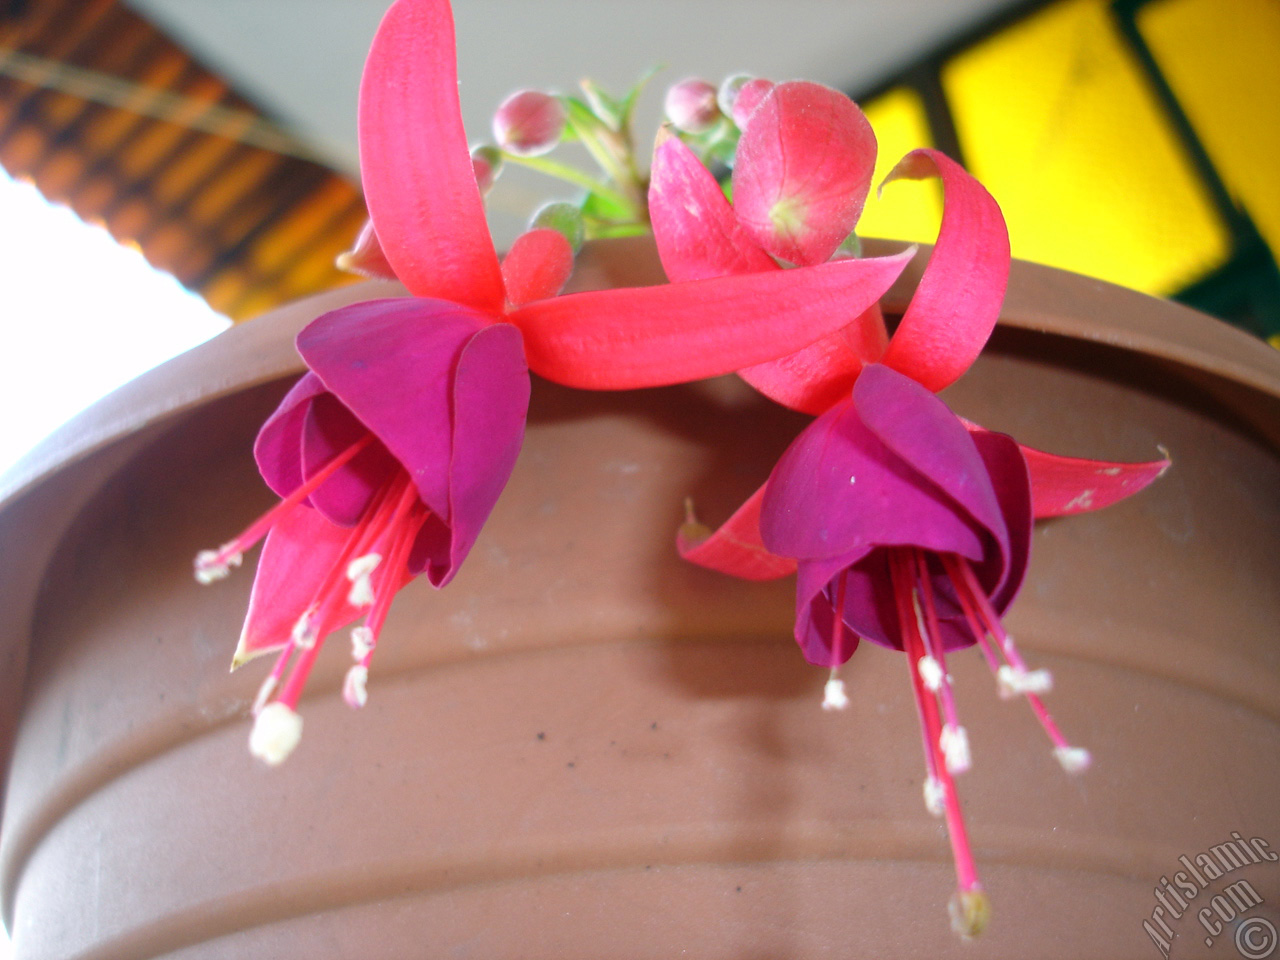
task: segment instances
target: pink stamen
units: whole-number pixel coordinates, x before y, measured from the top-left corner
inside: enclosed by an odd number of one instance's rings
[[[1027,672],[1026,664],[1018,654],[1012,640],[1004,630],[999,618],[968,563],[953,555],[942,555],[944,565],[959,597],[971,629],[982,643],[988,632],[994,638],[996,649],[1003,653],[1006,660],[1016,671]],[[1034,693],[1025,693],[1027,702],[1061,757],[1062,753],[1075,750],[1061,732],[1040,697]],[[998,668],[998,664],[993,664],[993,670]]]
[[[947,670],[946,657],[941,638],[940,625],[937,616],[932,585],[923,552],[917,549],[912,551],[920,599],[914,610],[918,622],[923,606],[926,627],[921,632],[928,655],[936,661],[940,669],[941,681],[938,693],[947,724],[956,729],[960,727],[953,689]]]
[[[407,509],[403,520],[395,531],[387,562],[380,567],[378,582],[375,588],[375,600],[366,617],[365,624],[370,634],[369,649],[359,662],[363,667],[368,667],[401,577],[406,567],[413,544],[419,531],[430,514],[425,509],[420,507],[410,513]],[[410,508],[416,505],[416,499],[410,499]]]
[[[273,526],[287,513],[299,504],[338,470],[344,466],[373,442],[373,434],[367,434],[337,455],[291,493],[249,525],[241,534],[215,551],[197,557],[197,569],[210,570],[225,566],[234,562],[234,558],[251,548],[268,533]]]
[[[416,490],[409,481],[408,476],[400,471],[379,490],[348,537],[341,552],[318,589],[307,614],[306,629],[314,634],[316,640],[302,651],[276,699],[294,710],[324,640],[331,631],[347,605],[346,572],[350,561],[381,539],[390,525],[403,515],[417,498]],[[290,641],[290,649],[298,646],[296,638]],[[388,604],[394,588],[387,595]]]

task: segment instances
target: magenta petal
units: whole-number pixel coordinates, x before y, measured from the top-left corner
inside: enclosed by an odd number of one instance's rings
[[[498,314],[504,309],[504,289],[462,123],[458,97],[453,20],[448,0],[398,0],[385,15],[373,42],[361,82],[359,113],[360,162],[365,196],[381,247],[398,278],[416,295],[452,301]]]
[[[449,466],[451,534],[446,547],[431,538],[430,528],[425,529],[410,560],[410,569],[419,570],[425,564],[430,581],[437,586],[446,585],[463,562],[508,480],[522,445],[531,385],[518,329],[508,324],[495,324],[476,333],[463,349],[454,378],[452,457]]]
[[[991,553],[983,564],[974,567],[980,583],[984,585],[995,611],[1001,615],[1011,605],[1021,586],[1027,572],[1033,523],[1032,494],[1027,464],[1016,442],[1004,434],[982,431],[973,435],[973,439],[984,462],[1008,533],[1008,540],[1003,559]],[[953,626],[967,645],[973,642],[971,632],[957,621]]]
[[[739,143],[733,176],[734,208],[741,223],[770,254],[797,265],[810,265],[826,261],[854,229],[869,191],[876,155],[876,141],[870,125],[856,104],[840,92],[806,81],[793,81],[776,85],[754,111]]]
[[[677,538],[677,547],[683,559],[699,565],[744,579],[758,581],[774,579],[796,572],[796,562],[790,558],[781,557],[769,552],[761,540],[759,518],[765,490],[763,485],[723,524],[713,532],[692,531],[690,523],[683,526]]]
[[[395,460],[381,444],[375,443],[363,450],[311,493],[308,502],[332,522],[344,526],[354,526],[374,495],[399,468]],[[302,431],[302,460],[304,477],[309,479],[345,450],[368,435],[369,431],[335,396],[327,392],[314,400],[308,408]]]
[[[449,483],[452,431],[453,377],[463,349],[487,324],[487,317],[454,304],[432,300],[407,298],[361,302],[332,312],[314,321],[297,336],[298,352],[325,385],[385,446],[411,475],[426,506],[446,524],[451,522]]]
[[[768,483],[761,518],[762,542],[774,553],[804,560],[828,559],[884,545],[912,545],[939,552],[950,551],[976,560],[984,555],[984,542],[948,494],[905,462],[864,424],[855,395],[821,416],[800,435],[778,462]],[[942,452],[931,465],[946,475],[977,458],[968,435],[944,406],[943,412],[965,437],[969,456]],[[921,425],[931,433],[945,435],[945,424],[926,421]],[[896,378],[916,389],[921,389],[904,378]]]
[[[938,175],[943,181],[945,206],[938,240],[917,289],[883,357],[883,362],[937,392],[952,383],[970,366],[987,341],[998,317],[1007,285],[1010,262],[1009,236],[1000,208],[981,184],[950,158],[936,150],[922,149],[909,153],[886,178],[885,183],[901,178],[920,179]]]
[[[258,563],[242,634],[233,662],[233,668],[258,655],[284,646],[290,638],[293,627],[315,600],[318,590],[340,556],[350,531],[327,521],[318,511],[300,506],[290,511],[274,525],[266,539]],[[335,615],[333,630],[356,618],[361,611],[346,604]]]
[[[1032,498],[1036,517],[1060,516],[1101,509],[1139,492],[1163,474],[1171,464],[1168,459],[1138,463],[1117,463],[1059,456],[1023,446],[1021,450],[1030,471]]]
[[[853,398],[862,422],[895,455],[969,514],[970,518],[999,541],[1003,550],[1008,540],[1003,517],[981,456],[963,422],[939,399],[913,380],[885,366],[877,364],[866,367],[854,387]]]
[[[739,375],[762,394],[792,409],[815,415],[821,414],[848,395],[865,364],[876,362],[885,350],[887,335],[879,304],[875,304],[862,313],[853,323],[801,350],[778,359],[739,370]]]
[[[836,621],[832,588],[833,580],[852,564],[857,562],[864,554],[855,553],[822,560],[802,561],[799,565],[797,581],[795,637],[807,661],[815,666],[834,667],[847,661],[857,647],[862,631],[848,630],[843,633],[839,650],[835,649]],[[846,588],[846,609],[850,606],[847,586]]]
[[[269,487],[281,498],[287,497],[303,483],[302,436],[309,409],[313,401],[327,392],[323,382],[313,372],[308,372],[299,379],[260,429],[255,441],[254,454],[260,473]]]
[[[649,193],[649,211],[658,252],[668,278],[672,283],[727,275],[778,270],[778,266],[741,225],[716,180],[689,148],[677,137],[661,133],[654,154]]]
[[[652,287],[586,292],[535,302],[508,316],[523,331],[530,368],[541,375],[566,385],[589,389],[623,389],[671,384],[723,374],[792,353],[837,330],[881,298],[914,253],[914,247],[891,257],[837,261],[807,268],[723,277]]]

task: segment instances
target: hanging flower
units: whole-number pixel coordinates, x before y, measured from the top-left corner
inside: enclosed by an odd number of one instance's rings
[[[849,701],[835,671],[864,639],[905,652],[922,728],[926,762],[925,801],[930,811],[946,818],[959,884],[951,909],[953,925],[963,936],[977,935],[987,923],[989,907],[974,864],[953,779],[971,764],[967,734],[959,722],[946,665],[946,652],[978,644],[995,673],[1002,696],[1024,695],[1054,744],[1055,755],[1069,773],[1088,767],[1089,754],[1065,740],[1039,698],[1052,686],[1048,672],[1028,669],[1000,621],[1026,573],[1033,518],[1100,508],[1140,490],[1162,473],[1169,463],[1114,464],[1048,455],[962,421],[932,394],[958,379],[982,349],[999,315],[1010,264],[1007,230],[995,200],[957,164],[936,150],[915,150],[886,179],[940,177],[946,202],[939,236],[925,273],[891,340],[876,307],[801,351],[739,372],[759,391],[792,408],[819,416],[785,452],[768,481],[719,530],[711,531],[690,518],[677,542],[686,559],[751,580],[797,574],[796,638],[809,662],[833,669],[824,693],[824,709],[841,709]],[[663,266],[672,280],[779,271],[779,261],[810,265],[843,255],[869,190],[875,139],[856,105],[833,90],[797,81],[773,87],[751,113],[739,144],[731,206],[707,170],[679,140],[668,137],[657,146],[650,205]]]
[[[421,572],[439,587],[455,576],[509,477],[521,444],[530,389],[529,370],[572,387],[611,389],[664,385],[723,373],[801,348],[842,325],[842,316],[864,310],[889,288],[908,257],[821,265],[805,271],[712,278],[695,283],[557,296],[572,269],[573,251],[563,233],[537,228],[519,238],[501,264],[494,251],[458,105],[452,19],[447,0],[400,0],[388,12],[375,37],[362,80],[359,125],[361,167],[371,222],[350,259],[370,273],[398,277],[414,297],[358,303],[320,317],[300,333],[296,345],[309,370],[264,426],[254,447],[260,471],[283,500],[232,542],[197,557],[196,574],[203,583],[223,577],[257,541],[266,538],[234,667],[269,650],[280,654],[257,699],[251,750],[273,765],[289,755],[302,733],[297,701],[325,637],[363,614],[365,622],[352,633],[353,663],[343,690],[352,707],[365,703],[368,666],[394,593]]]

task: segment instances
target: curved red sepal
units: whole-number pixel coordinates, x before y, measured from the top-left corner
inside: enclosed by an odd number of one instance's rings
[[[795,573],[797,565],[795,559],[778,556],[767,550],[761,540],[759,521],[765,489],[763,485],[720,527],[713,532],[694,522],[686,523],[677,534],[677,547],[683,559],[707,568],[749,580],[760,581],[780,578]]]
[[[972,363],[985,344],[997,320],[1007,284],[1010,262],[1009,236],[999,206],[981,184],[945,154],[931,149],[919,149],[907,154],[886,179],[941,177],[944,189],[944,211],[937,243],[918,287],[881,361],[937,392],[958,379]]]
[[[1161,476],[1172,465],[1169,459],[1135,463],[1118,463],[1060,456],[1019,445],[1030,474],[1034,517],[1041,518],[1068,515],[1102,509],[1141,491]]]
[[[416,295],[446,300],[500,314],[504,306],[503,281],[487,225],[462,123],[458,98],[453,22],[448,0],[398,0],[385,15],[370,49],[360,88],[359,121],[360,162],[366,201],[383,250],[397,277]]]
[[[738,218],[760,246],[776,257],[797,265],[811,265],[826,261],[854,229],[869,191],[876,157],[876,140],[869,122],[855,103],[839,91],[808,81],[791,81],[774,86],[752,114],[739,143],[733,172],[734,206]]]
[[[780,268],[740,224],[732,208],[714,177],[683,141],[664,132],[659,134],[654,154],[649,193],[649,209],[655,241],[664,270],[672,283],[727,275],[774,271]]]
[[[564,235],[555,230],[543,228],[525,232],[514,241],[501,266],[508,302],[513,307],[518,307],[533,301],[557,296],[573,271],[574,261],[573,249]]]
[[[652,287],[586,292],[539,301],[511,313],[508,319],[522,330],[530,369],[551,380],[584,389],[625,389],[672,384],[719,375],[792,353],[839,329],[880,299],[915,253],[914,247],[891,257],[837,261],[808,268],[716,278]]]

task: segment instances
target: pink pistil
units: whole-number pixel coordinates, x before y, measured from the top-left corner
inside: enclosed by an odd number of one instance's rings
[[[941,648],[937,638],[926,638],[929,621],[936,621],[931,592],[922,600],[927,612],[923,618],[919,614],[922,599],[915,552],[895,549],[889,552],[890,572],[904,651],[907,657],[913,691],[921,721],[926,761],[931,783],[938,783],[957,877],[957,892],[951,907],[953,928],[963,936],[977,936],[986,924],[990,910],[979,879],[953,776],[943,756],[941,744],[942,730],[938,694],[929,689],[921,672],[920,663],[925,656],[927,643]]]

